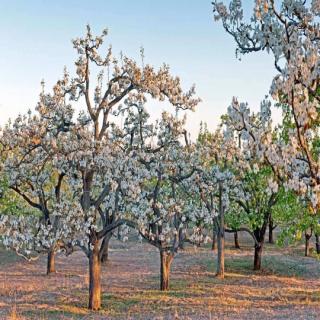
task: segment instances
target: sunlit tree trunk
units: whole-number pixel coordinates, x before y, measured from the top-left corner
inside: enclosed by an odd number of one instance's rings
[[[56,249],[52,248],[48,251],[47,260],[47,275],[51,274],[56,272],[55,265],[55,250]]]
[[[161,291],[165,291],[168,290],[169,286],[169,282],[170,270],[171,264],[173,260],[173,255],[161,249],[160,254],[160,289]]]
[[[97,241],[94,245],[93,249],[91,251],[90,249],[89,260],[89,309],[94,310],[99,310],[101,307],[101,265],[99,257],[99,242]]]
[[[88,308],[92,310],[99,310],[101,307],[101,272],[100,249],[100,242],[97,237],[97,234],[92,230],[88,241],[90,245],[88,256],[89,260],[89,299]],[[93,171],[88,171],[85,176],[83,187],[83,195],[81,201],[82,207],[84,212],[88,212],[90,208],[91,202],[90,193],[94,174]]]

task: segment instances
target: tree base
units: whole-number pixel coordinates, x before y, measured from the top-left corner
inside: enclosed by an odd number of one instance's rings
[[[56,273],[55,264],[55,252],[56,251],[52,250],[48,252],[47,261],[47,267],[46,274],[48,275]]]
[[[216,278],[220,279],[224,279],[225,275],[220,273],[216,273],[215,276]]]

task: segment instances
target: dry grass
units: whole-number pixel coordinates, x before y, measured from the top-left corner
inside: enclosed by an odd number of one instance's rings
[[[163,293],[158,290],[159,259],[157,251],[147,244],[135,244],[134,242],[124,245],[114,241],[110,255],[110,261],[103,268],[102,276],[103,288],[103,310],[93,313],[86,310],[88,285],[87,266],[87,258],[79,252],[67,258],[63,256],[57,257],[57,274],[45,276],[45,257],[36,262],[26,263],[8,252],[0,251],[0,319],[214,319],[319,319],[320,309],[320,261],[314,258],[304,258],[300,253],[302,248],[289,248],[281,249],[268,245],[265,252],[262,271],[252,272],[252,249],[246,238],[240,238],[243,246],[241,250],[231,249],[230,244],[226,252],[226,278],[222,280],[214,277],[215,263],[215,255],[207,248],[197,248],[189,247],[178,255],[173,263],[170,287],[170,291]]]

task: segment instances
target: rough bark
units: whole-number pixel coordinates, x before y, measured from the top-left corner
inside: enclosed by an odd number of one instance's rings
[[[102,264],[106,264],[109,259],[109,243],[112,236],[112,234],[111,232],[105,236],[102,242],[100,250],[100,259]]]
[[[170,269],[173,258],[173,255],[161,249],[160,254],[160,289],[161,291],[165,291],[168,290],[169,286]]]
[[[101,307],[101,265],[99,255],[99,247],[98,242],[95,242],[93,249],[90,251],[89,258],[89,309],[94,310],[99,310]]]
[[[312,233],[308,234],[309,233],[305,232],[305,255],[307,258],[310,254],[310,239],[312,235]]]
[[[320,254],[320,235],[318,234],[315,235],[316,241],[316,250],[317,254]]]
[[[236,249],[240,249],[239,239],[238,236],[238,232],[235,232],[234,235],[234,245]]]
[[[47,275],[52,274],[50,273],[54,273],[56,272],[55,267],[55,251],[54,249],[50,249],[47,256]]]

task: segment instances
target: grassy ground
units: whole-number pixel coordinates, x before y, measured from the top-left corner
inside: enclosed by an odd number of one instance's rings
[[[45,256],[33,263],[27,263],[9,252],[0,250],[0,319],[155,319],[308,319],[320,319],[320,260],[302,257],[303,247],[278,248],[274,245],[267,245],[264,254],[262,271],[256,272],[252,271],[252,246],[247,238],[240,236],[241,250],[233,249],[231,239],[227,242],[226,259],[226,278],[221,280],[214,277],[216,255],[207,248],[198,248],[188,247],[177,255],[173,263],[170,286],[170,291],[164,293],[159,291],[159,253],[150,245],[131,242],[125,245],[113,240],[110,255],[110,260],[103,268],[102,274],[103,292],[103,310],[93,313],[86,310],[88,289],[87,258],[79,251],[70,257],[57,256],[57,274],[45,276]]]

